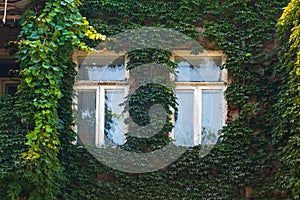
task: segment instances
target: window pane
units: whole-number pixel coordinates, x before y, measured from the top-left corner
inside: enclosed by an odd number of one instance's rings
[[[88,57],[79,59],[79,75],[78,80],[95,80],[106,81],[121,80],[125,80],[125,77],[124,56],[122,56],[116,59],[117,58],[110,56],[112,57]]]
[[[194,133],[193,129],[194,123],[194,95],[193,90],[189,90],[185,91],[176,91],[177,100],[178,106],[178,111],[175,115],[175,122],[174,133],[175,145],[188,146],[194,146]]]
[[[78,106],[77,104],[78,112],[78,117],[79,123],[77,127],[77,131],[79,136],[79,143],[96,145],[95,144],[95,140],[96,120],[96,91],[79,91],[78,94]]]
[[[104,141],[105,145],[120,145],[124,144],[124,123],[123,106],[120,106],[121,103],[123,103],[125,95],[123,90],[106,90],[105,93],[105,136]]]
[[[221,128],[222,124],[221,117],[222,116],[221,109],[222,104],[221,106],[222,91],[220,90],[203,90],[202,95],[202,144],[214,144],[217,142],[218,138],[218,132]]]
[[[5,94],[15,95],[16,91],[17,93],[18,84],[6,84],[5,87]]]
[[[183,57],[185,58],[179,57],[175,57],[175,62],[178,63],[177,70],[178,72],[176,76],[176,81],[187,82],[217,82],[221,80],[221,69],[220,69],[222,58],[222,57],[217,56],[219,57]]]
[[[2,57],[1,59],[0,57],[0,77],[11,77],[11,76],[19,73],[11,71],[12,70],[18,70],[20,68],[20,64],[16,62],[16,60],[14,59]]]

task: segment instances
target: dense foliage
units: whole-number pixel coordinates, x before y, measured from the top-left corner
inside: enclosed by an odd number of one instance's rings
[[[280,195],[285,195],[285,191],[277,187],[273,178],[279,164],[276,152],[277,147],[271,142],[275,131],[273,127],[281,120],[280,116],[274,115],[275,111],[273,106],[278,100],[279,85],[283,83],[282,77],[283,73],[278,62],[275,44],[276,22],[275,12],[279,18],[281,9],[287,2],[279,1],[231,1],[213,1],[157,1],[138,2],[132,1],[88,1],[83,8],[83,13],[97,29],[108,35],[112,35],[130,28],[145,26],[151,26],[168,28],[182,32],[195,39],[199,36],[197,27],[201,26],[205,29],[204,36],[204,42],[210,39],[207,48],[211,48],[211,43],[224,52],[227,56],[225,68],[229,71],[231,82],[226,92],[226,98],[229,108],[228,118],[230,122],[223,130],[224,135],[223,142],[205,158],[200,158],[196,150],[189,152],[180,160],[165,171],[151,174],[140,175],[138,182],[130,178],[133,182],[129,184],[128,178],[117,179],[119,182],[109,184],[120,188],[120,181],[124,183],[117,195],[124,195],[134,187],[136,191],[136,197],[146,195],[148,199],[156,199],[160,194],[156,196],[155,187],[167,189],[160,198],[164,199],[173,198],[177,199],[184,198],[207,198],[212,197],[228,199],[234,198],[238,199],[246,196],[254,198],[280,198]],[[234,118],[231,114],[236,110],[240,112],[239,116]],[[131,191],[126,198],[132,198]]]
[[[206,157],[202,158],[199,153],[201,146],[188,151],[179,159],[166,169],[144,174],[131,174],[113,170],[96,161],[85,149],[71,143],[75,136],[71,128],[73,124],[72,109],[73,84],[76,73],[74,64],[70,60],[71,50],[85,45],[78,40],[85,34],[91,38],[85,40],[91,46],[97,46],[91,39],[100,38],[88,30],[87,23],[77,11],[78,2],[70,0],[48,2],[40,17],[29,12],[24,19],[19,55],[22,66],[23,81],[19,89],[18,98],[1,98],[0,129],[1,188],[0,193],[1,199],[12,198],[52,199],[56,198],[63,199],[241,199],[247,197],[254,199],[279,199],[296,198],[299,193],[299,167],[297,162],[299,139],[297,135],[299,131],[299,79],[299,22],[296,14],[299,7],[299,1],[292,1],[279,23],[284,66],[287,66],[287,73],[281,65],[275,44],[276,24],[282,8],[287,5],[287,1],[278,0],[221,0],[195,0],[167,1],[101,0],[85,1],[81,11],[97,31],[109,36],[133,28],[148,26],[168,28],[179,31],[197,40],[199,35],[197,27],[204,27],[205,33],[199,38],[207,48],[215,47],[223,51],[227,56],[225,67],[229,72],[231,81],[226,92],[226,98],[228,105],[228,124],[222,131],[224,135],[221,143],[214,148]],[[134,58],[129,66],[134,68],[136,64],[149,62],[147,55],[157,51],[152,48],[131,53],[129,57]],[[158,51],[152,61],[165,63],[174,70],[174,64],[167,61],[170,52]],[[143,149],[134,144],[141,144],[134,141],[127,148]],[[281,169],[279,156],[283,156]],[[273,180],[277,171],[278,181]],[[284,183],[289,183],[286,188],[281,187]],[[236,111],[240,112],[238,116],[232,115]]]
[[[300,68],[300,1],[292,0],[285,9],[283,14],[278,22],[278,34],[281,45],[280,51],[281,55],[283,70],[285,70],[288,78],[281,92],[280,100],[277,106],[281,109],[277,112],[282,115],[282,120],[278,126],[277,139],[283,147],[283,151],[281,156],[282,166],[278,173],[279,184],[285,189],[290,190],[294,199],[300,199],[300,150],[299,146],[300,142]]]
[[[13,198],[24,197],[31,199],[56,199],[64,178],[61,165],[58,157],[58,153],[61,147],[61,141],[66,144],[74,140],[75,133],[62,135],[62,134],[72,128],[67,116],[63,116],[59,113],[68,109],[70,110],[66,114],[71,115],[71,101],[72,87],[72,82],[75,72],[66,74],[69,67],[74,68],[71,58],[72,51],[79,48],[86,50],[88,49],[80,39],[86,36],[90,37],[94,35],[98,36],[94,29],[88,26],[88,21],[80,15],[78,8],[80,1],[48,1],[40,13],[30,9],[26,11],[22,24],[22,29],[20,34],[19,49],[17,55],[21,65],[21,73],[22,81],[18,89],[18,99],[8,105],[2,104],[1,105],[12,109],[13,121],[1,121],[7,124],[6,136],[18,135],[20,145],[16,145],[15,148],[20,151],[18,146],[22,147],[27,146],[20,155],[13,152],[7,152],[9,149],[5,146],[1,146],[3,153],[11,154],[19,161],[13,163],[14,174],[8,177],[4,176],[1,182],[6,183],[4,189],[7,190],[7,195]],[[61,109],[59,103],[60,99],[69,103]],[[64,91],[66,85],[69,95],[65,96]],[[13,178],[20,181],[8,181]],[[1,139],[1,142],[8,142]]]

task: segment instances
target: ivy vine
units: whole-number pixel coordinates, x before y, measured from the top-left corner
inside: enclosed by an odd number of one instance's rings
[[[277,125],[278,130],[276,136],[276,140],[282,148],[279,152],[281,156],[282,165],[277,174],[279,185],[286,190],[291,192],[290,196],[294,199],[300,199],[300,167],[299,158],[300,152],[299,147],[300,139],[299,135],[300,129],[300,30],[300,1],[293,0],[285,7],[284,11],[277,24],[278,28],[278,36],[281,43],[280,53],[281,57],[282,69],[285,71],[286,83],[282,88],[277,106],[278,108],[278,114],[282,116],[282,121]]]
[[[299,52],[299,1],[292,0],[277,24],[283,7],[287,5],[288,0],[224,0],[220,1],[208,0],[155,1],[113,0],[104,0],[85,1],[79,11],[80,1],[76,0],[51,1],[39,5],[43,8],[38,14],[30,10],[24,16],[20,37],[18,57],[21,64],[21,74],[23,79],[17,97],[0,98],[0,141],[1,179],[0,199],[99,199],[177,199],[299,199],[299,164],[297,160],[299,153]],[[162,27],[179,31],[200,42],[208,48],[213,47],[223,51],[227,58],[224,68],[228,70],[231,81],[225,94],[228,105],[228,123],[222,130],[222,141],[203,159],[199,153],[201,146],[188,151],[174,163],[165,169],[145,174],[130,174],[111,169],[98,162],[82,147],[71,143],[76,135],[71,128],[74,124],[72,105],[74,78],[76,74],[75,65],[71,60],[71,54],[74,49],[80,48],[86,50],[97,45],[96,39],[102,40],[106,38],[97,32],[109,36],[131,29],[147,26]],[[141,51],[131,52],[129,68],[149,61],[149,54],[155,53],[154,61],[166,63],[173,71],[176,66],[168,60],[170,52],[149,49]],[[138,146],[139,141],[132,140],[126,148],[139,151],[146,146]],[[276,47],[276,23],[279,28],[278,33],[280,44]],[[174,105],[174,98],[169,98],[167,103]],[[157,142],[165,142],[163,133]],[[204,34],[199,34],[199,26],[204,30]],[[166,126],[166,133],[173,127]],[[80,13],[88,18],[83,18]],[[94,28],[89,27],[90,23]]]
[[[98,34],[80,14],[78,8],[82,2],[75,0],[65,0],[63,1],[48,1],[40,13],[35,13],[32,9],[27,10],[21,23],[22,29],[20,33],[20,39],[18,43],[19,49],[17,55],[19,61],[21,65],[21,73],[22,81],[18,89],[18,98],[14,106],[16,110],[18,122],[22,124],[26,127],[26,146],[29,148],[21,154],[20,165],[23,174],[17,174],[22,175],[21,182],[16,182],[9,183],[8,188],[13,188],[17,186],[20,189],[11,194],[12,198],[19,198],[24,196],[29,199],[56,199],[60,191],[61,185],[64,179],[63,172],[58,156],[61,144],[60,139],[60,130],[71,127],[64,127],[64,119],[59,117],[59,101],[63,96],[62,88],[63,86],[64,73],[70,65],[72,51],[79,48],[83,50],[89,49],[81,39],[87,36],[91,39],[105,39],[102,35]]]

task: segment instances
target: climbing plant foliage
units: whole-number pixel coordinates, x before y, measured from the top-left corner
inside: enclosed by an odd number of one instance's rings
[[[280,108],[278,113],[282,116],[282,120],[279,124],[277,138],[281,143],[283,149],[281,158],[282,163],[281,170],[278,171],[278,176],[279,184],[285,189],[291,191],[291,196],[295,199],[300,199],[300,165],[299,161],[300,149],[299,151],[300,137],[299,135],[300,131],[300,1],[292,0],[285,8],[283,13],[278,22],[278,36],[281,43],[280,52],[283,70],[286,72],[287,81],[281,92],[280,100],[277,106]]]
[[[207,198],[240,199],[244,197],[261,198],[286,198],[288,194],[276,185],[274,177],[279,165],[279,161],[276,154],[277,146],[272,143],[274,127],[282,118],[276,115],[274,106],[278,100],[279,85],[283,84],[283,73],[279,63],[275,44],[276,36],[276,24],[281,12],[282,7],[286,5],[287,1],[246,1],[236,0],[214,1],[149,1],[145,2],[127,1],[87,1],[82,9],[83,13],[93,25],[97,29],[108,35],[112,35],[123,31],[127,29],[145,26],[164,27],[179,31],[197,40],[199,39],[206,48],[215,48],[223,51],[227,57],[225,67],[229,73],[230,83],[225,95],[228,105],[228,125],[223,128],[223,141],[206,157],[201,159],[196,149],[186,153],[182,158],[165,171],[131,177],[124,175],[120,178],[113,178],[111,182],[101,181],[101,186],[106,184],[107,188],[118,187],[115,198],[128,199],[138,197],[153,199],[180,199],[184,198],[195,199]],[[198,31],[197,27],[202,27],[203,33]],[[133,189],[137,194],[127,193]],[[136,56],[143,57],[144,51]],[[115,173],[109,173],[111,177],[115,177]],[[234,112],[239,112],[238,116],[234,116]],[[156,188],[163,188],[157,192]],[[276,12],[278,17],[273,17]]]
[[[296,125],[299,109],[299,26],[297,15],[300,1],[292,0],[279,21],[280,50],[276,46],[276,24],[283,7],[287,5],[287,0],[191,0],[171,1],[99,0],[85,1],[79,11],[80,2],[75,0],[48,1],[39,14],[29,10],[25,15],[20,36],[18,59],[21,63],[21,74],[23,78],[17,97],[1,99],[0,128],[1,189],[0,194],[1,199],[17,198],[40,199],[206,199],[285,199],[297,197],[299,182],[295,181],[298,175],[296,159],[298,154],[297,134],[300,128]],[[204,47],[222,50],[227,57],[225,67],[228,71],[230,80],[225,95],[228,106],[227,124],[222,130],[222,141],[204,158],[200,156],[201,145],[188,151],[173,164],[164,169],[144,174],[130,174],[111,169],[95,160],[83,147],[71,143],[76,136],[71,127],[74,121],[72,113],[72,102],[74,78],[76,74],[75,65],[71,60],[71,52],[77,48],[88,49],[81,39],[93,48],[99,43],[94,40],[106,38],[98,33],[109,36],[131,29],[146,26],[168,28],[185,34],[194,39],[199,40]],[[129,52],[129,70],[141,64],[150,62],[165,63],[173,72],[177,66],[168,60],[170,52],[154,49],[145,49],[138,51]],[[124,148],[142,152],[147,146],[147,151],[158,147],[132,139]],[[151,138],[149,142],[165,145],[167,132],[173,127],[169,123],[157,138]],[[165,103],[175,107],[174,99],[169,93]],[[279,59],[278,49],[284,59]],[[283,182],[282,177],[291,177]],[[140,100],[137,94],[133,100]],[[287,188],[282,186],[288,182]],[[8,110],[8,105],[14,109]],[[88,18],[83,18],[80,13]],[[90,23],[94,28],[89,27]]]
[[[16,156],[20,159],[18,164],[24,174],[16,174],[23,182],[11,182],[6,186],[9,188],[18,188],[18,190],[8,194],[15,198],[22,197],[23,195],[29,199],[56,199],[60,191],[60,187],[63,180],[62,168],[58,156],[61,144],[59,137],[68,137],[68,135],[61,136],[60,130],[66,129],[70,129],[70,124],[66,124],[59,114],[59,101],[63,96],[63,79],[67,78],[64,72],[70,67],[74,67],[71,63],[71,55],[72,51],[79,48],[83,50],[88,50],[88,47],[80,40],[86,36],[92,39],[103,39],[104,37],[96,32],[89,24],[87,20],[80,15],[78,7],[81,3],[77,0],[66,0],[64,1],[47,1],[41,12],[35,12],[30,9],[25,13],[22,23],[22,29],[20,34],[19,49],[17,55],[19,61],[21,65],[21,73],[22,81],[18,89],[18,98],[15,102],[14,106],[18,121],[25,129],[26,134],[25,145],[27,148],[21,154]]]

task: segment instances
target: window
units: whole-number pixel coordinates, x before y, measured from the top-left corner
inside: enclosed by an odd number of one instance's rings
[[[17,91],[17,88],[20,81],[19,78],[15,78],[16,76],[15,72],[13,71],[19,69],[19,64],[17,63],[16,62],[14,58],[0,58],[0,96],[4,96],[6,94],[14,95]]]
[[[175,92],[177,97],[178,111],[175,115],[173,136],[176,145],[193,146],[201,144],[215,144],[219,137],[219,131],[224,124],[225,126],[226,104],[223,95],[225,89],[226,77],[226,70],[221,70],[221,66],[224,61],[224,56],[215,52],[209,53],[205,55],[196,55],[198,56],[187,55],[186,52],[179,52],[179,55],[174,55],[172,59],[178,64],[176,77],[175,75],[176,87]]]
[[[95,57],[78,57],[78,75],[75,86],[77,97],[76,95],[77,115],[78,122],[77,129],[79,142],[86,144],[99,146],[112,145],[119,145],[123,144],[125,140],[124,133],[125,128],[124,119],[123,108],[118,105],[123,102],[127,92],[128,84],[127,80],[128,74],[125,69],[125,63],[126,55],[120,55],[112,54],[110,55],[103,55]]]
[[[180,145],[188,146],[192,146],[200,144],[215,144],[218,137],[218,132],[221,128],[223,124],[222,117],[222,106],[223,108],[222,101],[223,86],[198,86],[191,86],[187,87],[183,86],[177,86],[176,90],[176,94],[178,103],[178,113],[175,114],[175,123],[174,134],[175,144]]]
[[[102,81],[120,81],[125,80],[125,66],[124,68],[125,60],[125,56],[121,56],[116,58],[116,56],[103,56],[101,57],[80,57],[79,60],[80,65],[79,66],[78,71],[80,76],[78,78],[79,80]]]
[[[171,78],[176,82],[175,94],[177,98],[178,108],[178,112],[174,113],[174,131],[169,135],[173,138],[176,145],[193,146],[200,144],[214,144],[217,140],[220,128],[224,125],[226,105],[223,97],[223,93],[225,89],[226,75],[226,71],[221,70],[220,66],[224,60],[224,56],[217,52],[206,55],[201,55],[193,56],[186,53],[188,52],[177,52],[170,59],[178,63],[177,75]],[[126,118],[123,109],[120,105],[128,93],[129,83],[129,74],[125,67],[127,60],[126,55],[109,53],[105,53],[95,57],[77,57],[79,74],[76,81],[75,87],[77,94],[76,100],[78,125],[77,124],[78,141],[87,144],[99,146],[114,145],[120,145],[125,143],[125,138],[124,134],[127,129],[124,119]]]
[[[192,56],[194,57],[188,56],[183,57],[185,58],[178,56],[174,56],[174,59],[177,64],[178,62],[178,68],[177,66],[178,73],[175,79],[178,82],[217,82],[221,81],[221,71],[220,67],[222,62],[222,57],[218,56],[210,57]]]
[[[14,95],[17,91],[17,89],[19,82],[18,80],[14,80],[9,78],[0,78],[0,96],[3,96],[7,94],[12,95]]]
[[[107,145],[120,145],[124,143],[124,131],[125,127],[124,122],[124,116],[122,112],[124,110],[118,105],[122,103],[125,96],[126,91],[126,87],[118,86],[108,86],[102,85],[100,86],[77,86],[77,106],[79,123],[77,127],[77,130],[80,135],[80,140],[85,144],[89,144],[98,146]]]

